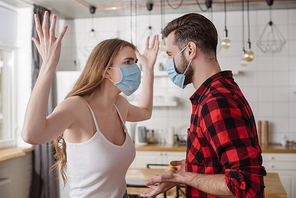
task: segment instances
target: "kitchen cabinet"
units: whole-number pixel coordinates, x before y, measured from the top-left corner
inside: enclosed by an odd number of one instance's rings
[[[186,155],[186,152],[174,151],[136,151],[136,156],[131,166],[133,168],[146,168],[146,165],[149,164],[168,164],[171,162],[169,161],[180,160],[185,159]],[[163,169],[165,167],[158,167]]]
[[[287,194],[287,198],[292,198],[296,197],[296,154],[294,153],[262,153],[263,161],[263,165],[268,173],[278,173],[281,181],[285,189]]]

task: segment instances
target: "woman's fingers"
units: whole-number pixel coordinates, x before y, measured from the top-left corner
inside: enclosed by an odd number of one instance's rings
[[[67,30],[68,26],[66,24],[60,33],[57,39],[57,42],[61,42],[62,38],[64,37],[65,33]]]
[[[56,15],[53,15],[52,20],[51,26],[50,29],[50,37],[51,43],[55,42],[56,37],[55,36],[56,19]]]
[[[39,40],[34,37],[31,38],[38,50],[39,52],[39,48],[40,44]]]
[[[149,49],[149,42],[150,36],[148,36],[146,40],[145,49],[145,50]]]
[[[41,24],[39,18],[35,13],[34,15],[35,21],[35,25],[37,33],[40,39],[42,39],[44,36],[42,31]]]
[[[155,45],[154,46],[154,50],[158,51],[159,47],[159,35],[156,35]]]
[[[49,14],[47,11],[44,13],[43,24],[42,26],[43,32],[45,39],[48,39],[49,38],[48,25],[49,18]]]
[[[156,35],[154,35],[152,40],[151,47],[153,49],[155,45]]]

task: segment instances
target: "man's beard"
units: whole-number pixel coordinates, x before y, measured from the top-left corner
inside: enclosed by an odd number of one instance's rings
[[[185,74],[185,78],[184,85],[186,85],[192,83],[193,70],[191,64],[190,65],[187,70]],[[189,63],[190,62],[186,60],[184,55],[183,54],[182,52],[181,55],[181,64],[180,62],[181,67],[181,71],[178,70],[176,66],[176,69],[179,74],[183,74],[185,71]]]

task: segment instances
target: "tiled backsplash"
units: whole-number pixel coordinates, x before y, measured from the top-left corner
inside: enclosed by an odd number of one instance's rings
[[[234,77],[252,107],[256,120],[268,120],[270,123],[270,142],[280,142],[284,135],[289,140],[296,140],[296,46],[296,9],[289,10],[272,10],[272,20],[278,27],[286,40],[286,44],[280,53],[271,53],[265,54],[255,45],[262,32],[265,25],[269,20],[269,11],[250,11],[250,21],[252,49],[255,54],[255,59],[245,67],[240,66],[240,62],[242,46],[242,12],[227,12],[227,26],[229,33],[229,37],[232,42],[232,46],[228,50],[222,49],[218,51],[218,61],[223,69],[239,70],[239,74]],[[190,122],[191,106],[189,98],[196,91],[191,84],[183,90],[177,87],[170,81],[168,77],[155,77],[154,91],[155,95],[172,96],[177,96],[180,100],[178,107],[155,107],[151,119],[142,123],[149,128],[158,129],[166,129],[170,126],[175,127],[177,132],[181,128],[188,126]],[[62,54],[58,70],[76,70],[83,67],[88,57],[84,57],[79,49],[85,35],[91,30],[92,18],[87,19],[65,20],[60,20],[60,28],[65,24],[70,25],[62,44]],[[105,39],[117,37],[130,41],[130,17],[113,17],[111,18],[95,18],[93,22],[94,28],[101,40]],[[133,19],[133,41],[141,50],[144,44],[149,24],[149,16],[137,16],[137,25]],[[213,12],[213,21],[218,31],[220,39],[223,37],[224,19],[224,12]],[[151,25],[156,33],[160,33],[160,15],[153,15],[151,18]],[[165,16],[165,21],[168,22],[177,17],[182,16],[179,14],[170,14]],[[165,58],[159,55],[156,65],[156,74],[158,70],[159,63],[165,63]],[[137,40],[135,36],[135,27],[137,27]],[[210,13],[205,13],[206,18],[210,16]],[[245,35],[247,35],[247,27],[245,26]],[[75,59],[77,64],[74,64]]]

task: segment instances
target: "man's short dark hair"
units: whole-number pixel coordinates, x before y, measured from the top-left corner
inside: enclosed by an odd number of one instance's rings
[[[180,50],[187,45],[190,41],[195,43],[199,48],[203,52],[207,58],[216,60],[216,52],[218,37],[217,31],[213,23],[205,17],[199,14],[195,13],[190,13],[176,19],[172,21],[163,29],[162,33],[162,37],[165,38],[172,32],[174,31],[174,45],[178,46]]]

